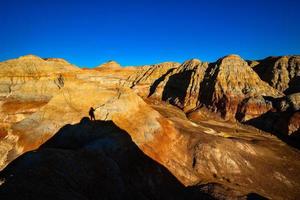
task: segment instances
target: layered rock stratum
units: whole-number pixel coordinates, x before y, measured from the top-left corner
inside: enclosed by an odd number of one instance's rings
[[[258,61],[254,68],[254,69],[258,74],[261,78],[263,80],[267,82],[273,87],[282,92],[289,94],[297,92],[300,92],[300,56],[282,56],[280,57],[269,57],[265,59]]]
[[[258,61],[246,61],[237,55],[226,56],[213,63],[203,62],[197,59],[188,60],[183,63],[167,62],[153,65],[121,67],[116,61],[110,61],[92,69],[81,69],[62,59],[54,58],[43,59],[33,55],[29,55],[0,63],[0,168],[0,199],[21,199],[25,194],[27,199],[228,199],[296,199],[300,194],[300,156],[299,147],[300,117],[300,98],[298,89],[299,65],[300,56],[271,57]],[[94,106],[96,121],[87,119],[89,108]]]

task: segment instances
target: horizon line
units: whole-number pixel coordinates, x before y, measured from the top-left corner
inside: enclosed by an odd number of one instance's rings
[[[90,66],[78,65],[70,61],[69,60],[68,58],[60,57],[47,57],[49,56],[43,57],[36,55],[38,54],[33,54],[29,53],[29,54],[22,55],[17,57],[5,59],[6,60],[0,60],[0,64],[2,62],[10,61],[8,60],[21,59],[19,58],[30,56],[39,58],[44,60],[49,59],[61,59],[67,62],[80,68],[95,68],[100,66],[103,64],[114,61],[115,62],[119,64],[122,68],[129,67],[149,66],[164,63],[179,63],[181,64],[187,61],[195,59],[199,60],[202,62],[210,63],[214,63],[223,58],[230,56],[237,56],[241,58],[243,60],[247,62],[248,61],[260,61],[264,60],[268,58],[276,57],[280,57],[289,56],[289,57],[296,56],[300,56],[300,54],[289,54],[273,55],[265,56],[264,58],[254,59],[246,59],[239,55],[234,53],[225,55],[218,58],[214,61],[210,61],[202,60],[201,59],[197,57],[193,57],[188,59],[186,59],[180,62],[181,61],[171,61],[169,60],[165,61],[161,61],[150,64],[145,64],[127,65],[123,65],[119,62],[117,60],[107,59],[107,61],[100,62],[100,63],[94,66]]]

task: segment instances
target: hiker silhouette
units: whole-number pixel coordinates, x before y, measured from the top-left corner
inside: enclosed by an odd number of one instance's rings
[[[89,113],[90,119],[95,121],[96,120],[95,117],[94,112],[95,110],[92,106],[89,111]]]

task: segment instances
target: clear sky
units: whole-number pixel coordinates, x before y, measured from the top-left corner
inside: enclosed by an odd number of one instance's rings
[[[124,65],[131,65],[152,64],[167,61],[175,61],[182,62],[187,59],[196,58],[205,61],[214,61],[218,58],[228,54],[238,54],[245,59],[259,59],[271,55],[300,54],[300,0],[197,0],[118,0],[97,1],[85,0],[0,0],[0,61],[17,57],[27,54],[33,54],[43,57],[58,57],[63,58],[76,65],[81,66],[93,67],[109,60],[115,60]]]

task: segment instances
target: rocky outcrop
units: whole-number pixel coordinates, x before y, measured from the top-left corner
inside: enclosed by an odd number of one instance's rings
[[[259,64],[259,61],[251,60],[246,60],[247,64],[252,68],[253,68]]]
[[[31,55],[18,58],[6,61],[0,63],[0,129],[1,135],[0,144],[0,163],[1,167],[5,166],[8,162],[22,151],[19,151],[17,145],[18,136],[12,134],[11,126],[20,121],[21,121],[37,111],[49,102],[51,98],[57,94],[64,86],[67,82],[71,82],[76,79],[76,74],[82,70],[62,59],[44,59]],[[19,152],[19,153],[14,153],[14,151]]]
[[[234,119],[237,111],[238,106],[243,100],[247,98],[261,95],[262,96],[272,96],[278,97],[282,95],[277,91],[269,86],[259,78],[259,77],[247,64],[247,63],[238,56],[234,55],[230,55],[221,59],[209,68],[206,74],[205,81],[202,83],[205,88],[200,97],[201,103],[207,106],[211,107],[211,109],[221,112],[221,115],[226,119]]]
[[[211,111],[220,113],[223,119],[235,120],[239,104],[250,98],[254,98],[257,96],[266,96],[279,97],[283,95],[283,94],[269,86],[267,83],[263,82],[255,72],[249,67],[247,63],[238,56],[233,55],[222,58],[215,63],[204,63],[196,59],[190,60],[185,62],[176,68],[172,68],[155,80],[152,79],[152,83],[149,89],[148,97],[152,99],[165,101],[180,108],[186,112],[190,112],[202,107],[205,106]],[[252,111],[257,106],[257,113],[261,112],[259,107],[260,103],[256,105],[254,100],[252,103]],[[132,86],[139,89],[139,81]],[[141,93],[139,90],[141,96],[145,96],[145,92]],[[145,85],[143,85],[143,91],[145,91]],[[256,113],[252,116],[255,117]]]
[[[292,111],[296,111],[300,110],[300,93],[296,93],[288,95],[283,98],[279,99],[278,105],[277,105],[279,110],[282,111],[288,111],[286,110]]]
[[[239,104],[238,109],[236,115],[236,119],[241,122],[244,122],[254,118],[256,118],[273,109],[273,107],[272,102],[266,99],[261,96],[258,96],[254,97],[250,97],[245,99]]]
[[[151,92],[153,92],[153,89],[151,85],[159,83],[168,74],[169,74],[179,66],[181,64],[174,62],[163,62],[165,63],[161,63],[154,65],[142,66],[133,68],[129,66],[129,69],[133,69],[136,71],[135,72],[129,75],[127,79],[127,83],[126,85],[133,89],[136,93],[145,98],[149,97]]]
[[[136,73],[131,76],[130,76],[128,80],[132,82],[132,85],[129,87],[133,88],[138,85],[145,85],[149,86],[154,80],[161,78],[161,76],[168,72],[173,70],[179,66],[181,64],[174,62],[166,62],[154,65],[136,67]]]
[[[115,61],[109,61],[99,66],[94,68],[96,70],[109,70],[120,69],[121,67],[121,65]]]
[[[288,135],[296,136],[296,137],[300,138],[300,111],[297,111],[293,113],[289,119],[288,126]]]
[[[43,59],[39,57],[32,55],[26,55],[28,56],[23,56],[16,59],[14,59],[3,62],[0,63],[1,70],[0,75],[3,76],[26,76],[31,77],[35,76],[36,77],[49,75],[57,73],[61,73],[66,72],[68,73],[74,71],[79,70],[81,69],[73,65],[62,59]]]
[[[56,88],[60,88],[65,80],[75,78],[76,75],[81,69],[61,59],[42,59],[36,56],[28,55],[30,56],[24,56],[17,59],[14,59],[3,62],[0,63],[0,93],[1,97],[8,97],[13,98],[15,97],[19,100],[23,99],[28,94],[27,99],[35,99],[39,98],[48,99],[56,90]]]
[[[119,79],[119,85],[125,86],[129,87],[142,97],[151,99],[155,101],[165,101],[180,108],[186,112],[194,111],[204,106],[211,111],[219,113],[222,118],[229,120],[236,120],[235,116],[237,115],[238,108],[242,102],[250,98],[254,98],[257,96],[264,96],[279,97],[284,95],[271,87],[260,79],[258,75],[254,72],[248,64],[238,56],[234,55],[230,55],[223,58],[214,63],[206,63],[195,59],[184,62],[180,67],[177,63],[163,63],[156,65],[139,67],[135,68],[129,67],[122,70],[113,70],[114,74],[113,77]],[[258,101],[256,106],[255,101],[251,101],[253,109],[261,105]],[[107,76],[112,77],[112,76],[103,72]],[[259,107],[256,112],[261,112]],[[258,114],[255,114],[251,117],[254,117]]]
[[[300,56],[283,56],[279,57],[269,57],[263,60],[260,60],[258,64],[254,67],[254,69],[259,75],[261,79],[267,82],[273,87],[282,92],[284,92],[287,94],[295,93],[296,92],[300,92]]]
[[[164,74],[158,79],[153,82],[150,87],[148,97],[160,100],[165,101],[182,109],[185,111],[195,108],[198,104],[198,98],[200,90],[200,82],[203,80],[204,72],[208,66],[208,63],[203,63],[197,59],[193,59],[185,62],[181,65],[174,69],[170,70]]]
[[[300,93],[296,93],[279,98],[269,98],[261,99],[262,104],[264,112],[250,119],[243,120],[246,124],[250,124],[260,129],[265,131],[270,132],[278,136],[292,145],[299,148],[300,141],[299,130],[300,132],[299,126],[300,120],[299,122],[300,100]],[[266,110],[264,110],[266,107],[265,105],[268,105]],[[243,111],[240,112],[243,113]]]

